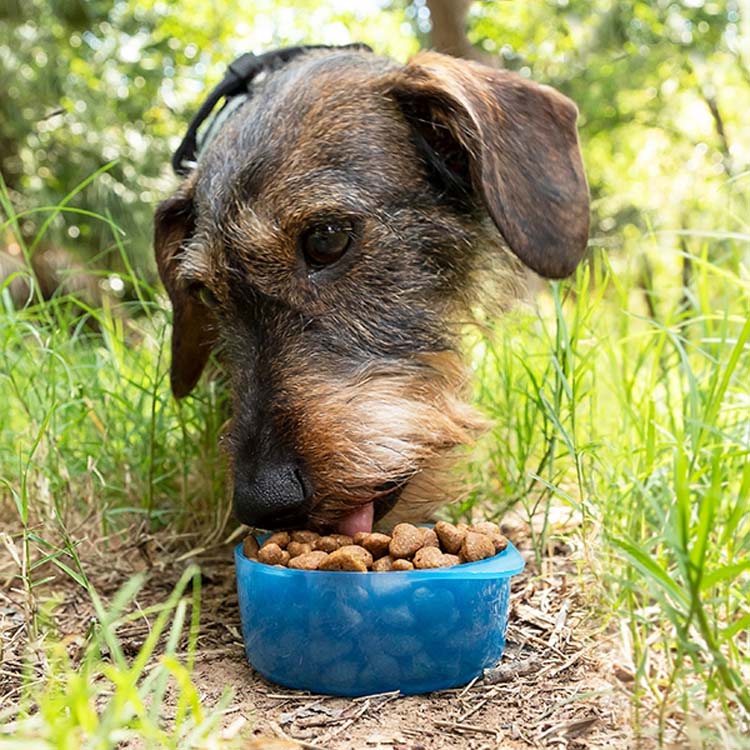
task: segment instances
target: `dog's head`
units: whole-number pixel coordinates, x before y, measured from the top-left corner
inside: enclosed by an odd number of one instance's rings
[[[427,481],[449,451],[470,438],[479,422],[462,398],[465,380],[458,353],[460,324],[468,319],[483,277],[490,271],[511,286],[526,266],[546,277],[560,278],[573,271],[586,246],[588,230],[588,193],[577,139],[575,106],[561,94],[511,73],[425,52],[404,67],[364,51],[318,51],[305,54],[255,84],[252,97],[227,121],[176,194],[158,207],[155,240],[158,267],[174,307],[171,382],[177,398],[191,391],[214,347],[232,382],[234,405],[230,431],[236,515],[250,525],[272,528],[311,523],[351,532],[365,528],[395,505],[428,508],[443,500],[438,480]]]

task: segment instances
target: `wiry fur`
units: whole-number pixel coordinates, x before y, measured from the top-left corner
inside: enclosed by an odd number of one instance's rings
[[[423,487],[420,494],[414,481],[429,465],[444,459],[451,450],[471,441],[484,422],[466,402],[467,377],[457,356],[450,352],[421,356],[395,370],[389,362],[367,364],[342,382],[303,374],[289,383],[294,394],[305,394],[305,403],[296,404],[293,394],[289,403],[300,416],[296,450],[311,470],[311,478],[317,490],[317,499],[311,510],[311,520],[322,523],[348,512],[354,504],[369,501],[378,494],[377,488],[389,479],[413,488],[408,497],[408,503],[423,506],[427,503],[438,506],[451,498],[446,493],[447,487]]]
[[[312,52],[263,79],[251,99],[224,127],[175,196],[159,206],[156,224],[157,261],[174,307],[172,385],[177,397],[190,392],[215,344],[232,383],[234,402],[230,438],[236,498],[269,466],[288,465],[308,493],[306,516],[322,528],[380,495],[401,493],[394,515],[425,514],[447,499],[443,475],[455,448],[471,440],[483,423],[466,403],[467,377],[461,361],[461,331],[478,307],[504,309],[524,283],[526,265],[552,277],[571,271],[586,245],[588,197],[575,132],[575,107],[560,94],[509,74],[429,53],[404,67],[366,52]],[[344,219],[354,227],[353,245],[337,263],[315,270],[306,265],[299,239],[315,223]],[[211,292],[213,305],[194,293],[197,287]]]

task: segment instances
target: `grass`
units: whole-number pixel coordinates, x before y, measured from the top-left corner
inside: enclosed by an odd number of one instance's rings
[[[593,613],[621,633],[634,668],[633,723],[650,727],[654,705],[661,737],[676,721],[694,746],[741,747],[750,723],[750,366],[750,287],[747,264],[750,230],[735,202],[745,200],[735,184],[714,232],[689,234],[682,244],[668,233],[647,236],[629,253],[608,258],[599,252],[572,282],[550,285],[533,307],[519,308],[473,347],[477,400],[494,421],[494,430],[480,443],[467,468],[472,491],[452,513],[469,516],[476,507],[499,517],[510,507],[528,517],[539,562],[558,539],[575,549]],[[168,393],[165,299],[133,279],[135,302],[93,308],[68,296],[16,310],[6,289],[0,291],[0,445],[0,506],[6,519],[1,536],[15,566],[11,585],[24,591],[29,642],[46,651],[46,673],[28,676],[24,691],[0,719],[11,722],[0,736],[0,748],[106,748],[139,736],[150,747],[204,747],[221,745],[217,724],[224,703],[209,712],[199,701],[191,676],[198,626],[199,576],[189,569],[171,596],[152,612],[152,633],[134,658],[125,658],[117,636],[142,581],[134,578],[106,606],[89,580],[77,548],[93,526],[101,540],[138,525],[200,529],[200,542],[218,540],[226,524],[222,461],[217,445],[224,407],[220,388],[206,380],[193,397],[177,405]],[[96,612],[81,668],[73,669],[56,630],[54,604],[38,594],[53,570],[63,571],[85,592]],[[167,683],[178,693],[177,712],[167,723],[159,714]],[[653,286],[644,290],[635,282],[644,255],[654,264]],[[126,258],[123,237],[110,217],[89,217],[111,228],[113,245]],[[562,505],[576,515],[577,528],[559,528],[554,511]],[[5,233],[19,224],[6,193],[1,194]],[[683,288],[681,270],[686,258],[682,248],[690,247],[691,282]],[[49,208],[63,222],[68,206]],[[180,639],[190,646],[178,654]]]
[[[75,666],[70,662],[64,643],[53,641],[46,649],[47,672],[41,685],[21,693],[11,724],[6,727],[7,735],[0,735],[0,746],[5,750],[32,748],[38,750],[123,747],[132,742],[161,750],[180,750],[184,748],[235,747],[236,743],[220,742],[217,736],[222,713],[232,697],[228,694],[208,712],[202,705],[198,691],[190,676],[197,649],[200,602],[200,570],[190,565],[166,601],[161,605],[129,614],[127,610],[143,583],[143,576],[134,577],[123,586],[106,608],[83,576],[81,582],[91,597],[98,620],[90,633],[84,655]],[[128,658],[116,636],[116,630],[137,618],[150,618],[152,625],[145,642],[134,658]],[[165,723],[163,703],[168,687],[175,693],[171,721]],[[181,658],[177,651],[187,629],[187,656]],[[165,643],[163,649],[157,653],[159,642]]]

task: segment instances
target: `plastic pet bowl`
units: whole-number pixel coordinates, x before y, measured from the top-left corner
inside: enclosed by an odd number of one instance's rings
[[[510,542],[502,553],[482,561],[440,569],[374,573],[307,571],[274,567],[246,559],[239,544],[235,550],[238,595],[246,655],[251,665],[265,678],[283,686],[325,694],[357,696],[398,690],[405,694],[415,694],[464,685],[500,659],[505,645],[511,576],[522,571],[525,561]]]

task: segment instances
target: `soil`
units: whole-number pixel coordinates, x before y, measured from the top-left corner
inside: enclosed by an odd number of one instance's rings
[[[635,741],[631,727],[631,700],[632,670],[620,655],[617,640],[591,615],[583,587],[584,578],[573,566],[569,551],[563,546],[545,559],[541,573],[528,552],[526,571],[514,579],[506,653],[498,668],[463,688],[410,697],[389,694],[352,699],[321,696],[289,690],[266,682],[246,662],[241,640],[230,544],[193,556],[181,554],[175,539],[141,535],[136,542],[122,543],[104,553],[98,543],[80,549],[90,579],[105,600],[139,569],[152,573],[136,602],[141,609],[166,599],[189,560],[198,562],[204,576],[199,647],[193,677],[205,706],[211,707],[229,690],[234,694],[224,717],[225,735],[255,738],[247,747],[265,750],[301,748],[333,750],[393,750],[575,748],[654,747],[650,740]],[[25,623],[28,604],[23,592],[8,585],[13,561],[0,547],[0,629],[2,661],[0,672],[0,714],[10,709],[18,698],[24,653],[28,654]],[[36,592],[37,600],[52,596],[60,603],[54,610],[54,622],[74,658],[84,641],[94,614],[85,591],[66,576],[50,568],[52,579]],[[126,654],[135,654],[150,631],[146,617],[121,628],[119,635]],[[43,663],[35,665],[40,675]]]

